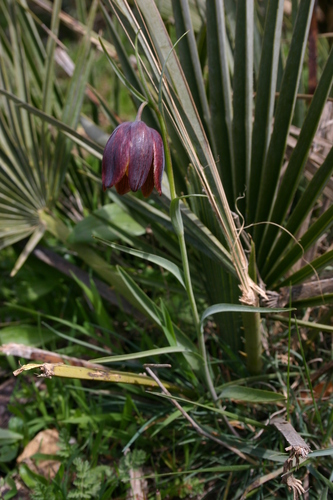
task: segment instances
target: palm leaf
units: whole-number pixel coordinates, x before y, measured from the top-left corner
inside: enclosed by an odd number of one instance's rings
[[[72,145],[70,140],[61,133],[56,134],[55,144],[50,132],[31,112],[35,103],[40,105],[42,116],[51,116],[51,113],[59,114],[60,101],[53,76],[54,37],[57,33],[59,18],[60,2],[55,2],[51,27],[53,31],[45,51],[25,2],[19,5],[2,0],[1,4],[8,26],[8,39],[3,31],[0,35],[5,42],[6,51],[0,61],[0,76],[3,89],[1,89],[3,106],[0,110],[1,136],[3,147],[1,153],[2,158],[0,176],[2,180],[0,189],[1,197],[4,202],[0,206],[0,232],[1,246],[5,246],[28,236],[32,235],[15,267],[15,273],[41,238],[45,229],[40,220],[41,209],[52,207],[57,199],[68,167]],[[86,83],[92,63],[92,54],[87,64],[87,56],[90,51],[90,38],[89,31],[83,42],[76,63],[76,69],[68,89],[68,94],[61,112],[61,119],[71,130],[75,129],[78,123]],[[90,11],[88,27],[92,25],[98,3],[94,2]],[[32,93],[30,78],[31,73],[36,80],[40,94]],[[39,73],[44,73],[45,79],[40,78]],[[31,54],[35,54],[36,58],[32,60]]]

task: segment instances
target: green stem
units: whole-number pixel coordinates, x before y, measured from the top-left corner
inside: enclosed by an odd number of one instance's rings
[[[242,316],[245,335],[245,347],[247,358],[247,366],[251,374],[259,374],[262,368],[262,361],[261,356],[262,344],[260,326],[260,313],[243,313]]]
[[[179,203],[179,198],[177,197],[173,172],[171,155],[167,135],[166,125],[162,114],[158,108],[154,105],[154,109],[157,115],[161,131],[165,154],[165,162],[166,172],[169,180],[171,203],[170,212],[174,204],[174,216],[171,212],[171,219],[178,238],[183,268],[185,285],[197,333],[199,350],[204,362],[204,371],[206,383],[213,400],[216,401],[217,397],[210,373],[208,359],[205,345],[204,332],[201,328],[200,321],[192,285],[183,226],[181,217],[181,213]]]
[[[260,374],[262,367],[262,361],[261,357],[262,349],[262,344],[260,324],[260,312],[255,312],[253,313],[244,313],[242,314],[245,337],[245,349],[247,357],[247,367],[251,374]],[[257,283],[256,254],[253,241],[251,244],[251,250],[248,269],[249,275],[254,282]]]
[[[136,55],[141,81],[145,90],[146,95],[149,106],[153,108],[156,113],[159,123],[164,147],[166,172],[168,177],[170,190],[171,203],[170,208],[172,224],[178,237],[179,244],[183,267],[185,285],[187,292],[197,333],[199,347],[199,351],[204,361],[204,373],[207,386],[214,401],[216,401],[217,397],[211,377],[210,373],[204,338],[204,333],[200,325],[200,320],[194,295],[192,285],[188,260],[183,226],[179,204],[179,199],[177,196],[174,179],[171,155],[168,140],[168,136],[163,114],[161,95],[162,79],[165,66],[163,68],[160,81],[159,92],[159,106],[154,102],[144,76],[140,61],[138,50],[138,31],[135,42]],[[146,103],[142,103],[138,111],[137,119],[141,119],[141,113]]]

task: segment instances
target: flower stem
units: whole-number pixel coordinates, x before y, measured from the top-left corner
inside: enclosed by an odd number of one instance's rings
[[[141,117],[144,107],[149,103],[146,101],[142,103],[139,108],[137,114],[135,121],[141,121]]]
[[[216,401],[217,397],[210,373],[204,337],[203,329],[201,329],[200,320],[193,290],[188,259],[184,231],[181,215],[179,199],[176,193],[172,164],[171,154],[167,137],[167,132],[164,119],[158,108],[155,105],[154,108],[158,118],[162,136],[165,154],[165,165],[170,187],[171,204],[170,209],[171,219],[178,238],[183,268],[185,285],[197,333],[199,350],[204,362],[204,373],[206,383],[213,400]]]

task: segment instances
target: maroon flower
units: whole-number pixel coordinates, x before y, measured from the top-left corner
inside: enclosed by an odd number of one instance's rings
[[[162,138],[157,131],[149,127],[141,120],[141,115],[143,106],[141,104],[135,122],[125,122],[119,125],[113,132],[108,140],[104,150],[102,166],[102,179],[103,189],[110,188],[115,186],[118,193],[122,195],[131,190],[135,192],[140,188],[144,196],[149,197],[155,185],[155,187],[161,196],[161,186],[162,176],[164,169],[164,150]]]

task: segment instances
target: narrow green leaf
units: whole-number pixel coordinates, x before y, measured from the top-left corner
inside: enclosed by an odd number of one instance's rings
[[[172,347],[177,345],[177,339],[174,330],[171,318],[168,310],[164,302],[164,301],[161,300],[161,312],[163,315],[164,322],[166,326],[164,330],[165,335],[170,346],[172,346]]]
[[[319,481],[317,482],[322,482],[333,494],[333,485],[330,479],[329,479],[318,471],[312,464],[309,464],[308,469],[310,473],[311,474]]]
[[[286,230],[293,234],[297,232],[309,211],[318,199],[324,188],[331,176],[333,171],[333,146],[323,163],[318,169],[306,188],[293,211],[286,225]],[[275,268],[279,266],[279,261],[284,250],[290,241],[290,235],[284,230],[280,236],[276,244],[273,248],[270,254],[266,256],[266,261],[263,272],[267,285],[270,284],[279,277]],[[307,241],[304,234],[300,243],[309,246],[311,243]],[[326,220],[329,224],[329,219],[323,214],[323,221]],[[311,226],[309,231],[311,231]]]
[[[55,0],[53,7],[51,23],[51,29],[52,35],[50,35],[47,42],[46,51],[45,64],[42,81],[42,111],[51,116],[53,110],[56,98],[54,88],[55,70],[54,72],[55,58],[56,40],[58,36],[59,23],[60,23],[61,0]],[[43,122],[42,126],[41,141],[43,164],[45,167],[45,173],[46,179],[50,179],[50,173],[51,163],[48,158],[49,154],[48,150],[49,146],[50,134],[45,122]]]
[[[271,286],[289,270],[295,262],[300,259],[306,250],[317,241],[320,236],[333,224],[333,206],[331,205],[310,227],[300,239],[298,244],[294,243],[291,248],[282,259],[278,261],[276,265],[271,267],[271,269],[265,278],[267,286]],[[305,204],[307,200],[305,196],[306,191],[301,199]],[[331,153],[326,160],[330,157],[333,159],[333,147]],[[330,166],[333,166],[333,160]],[[319,174],[319,170],[317,174]]]
[[[303,347],[302,340],[299,330],[297,322],[297,320],[295,317],[296,321],[295,322],[297,335],[299,343],[300,350],[301,352],[306,378],[311,395],[312,403],[316,417],[318,423],[322,434],[324,434],[323,421],[322,423],[321,415],[319,411],[316,399],[314,395],[311,377],[310,376],[310,372],[306,359]]]
[[[132,445],[143,432],[153,423],[157,420],[159,420],[163,415],[165,411],[163,411],[156,414],[143,424],[131,438],[127,444],[126,444],[122,450],[122,453],[126,453],[124,452],[132,446]]]
[[[318,323],[311,321],[309,321],[297,320],[293,318],[289,318],[277,315],[272,315],[272,319],[288,324],[296,324],[300,326],[300,327],[304,327],[309,329],[316,330],[324,331],[329,333],[333,333],[333,326]]]
[[[185,238],[188,243],[220,264],[230,273],[235,275],[235,270],[233,266],[230,254],[222,244],[193,212],[181,201],[180,202],[183,222],[185,226]],[[143,202],[133,196],[127,196],[122,198],[122,202],[132,208],[133,217],[139,213],[143,215],[146,222],[151,224],[153,220],[162,225],[170,232],[173,228],[170,217],[160,210],[151,205]],[[170,201],[164,194],[160,197],[156,198],[157,202],[163,205],[166,211],[170,208]],[[110,197],[119,203],[119,196],[110,193]]]
[[[272,403],[280,401],[285,400],[285,396],[281,394],[270,391],[263,390],[250,387],[239,386],[233,385],[234,386],[229,386],[222,390],[220,396],[222,399],[226,398],[243,402],[254,403]]]
[[[52,36],[50,35],[47,42],[45,63],[45,71],[43,79],[43,99],[42,110],[47,114],[52,114],[53,101],[54,95],[52,95],[53,88],[54,82],[54,56],[56,45],[56,41],[58,34],[60,19],[59,14],[61,10],[61,0],[55,0],[53,3],[53,7],[51,23],[51,28]]]
[[[181,199],[177,198],[171,201],[170,208],[170,216],[175,232],[178,236],[182,236],[184,233],[184,227],[180,209],[180,200]]]
[[[30,102],[30,94],[28,73],[27,62],[24,56],[24,46],[22,38],[22,33],[17,18],[17,4],[9,4],[10,20],[8,28],[10,33],[14,66],[14,75],[16,83],[16,91],[19,98],[26,102]],[[30,180],[34,186],[36,196],[42,196],[40,183],[41,179],[41,173],[39,167],[38,156],[36,144],[36,133],[34,123],[31,119],[30,115],[24,110],[17,110],[17,117],[20,124],[20,128],[22,132],[22,141],[28,151],[32,162],[30,172]]]
[[[174,476],[186,474],[191,474],[191,475],[195,474],[206,473],[217,473],[219,472],[224,473],[231,472],[229,473],[248,470],[254,466],[248,465],[223,465],[211,467],[195,469],[191,470],[191,469],[184,471],[180,471],[168,473],[163,473],[159,474],[159,477]],[[155,475],[149,476],[144,476],[148,478],[150,477],[154,479]]]
[[[43,120],[61,130],[65,132],[73,141],[78,143],[85,148],[86,144],[86,149],[93,153],[97,158],[102,159],[103,152],[104,148],[93,141],[91,141],[74,130],[71,126],[67,125],[61,121],[47,114],[35,107],[23,101],[16,96],[10,93],[5,90],[0,88],[0,93],[8,98],[14,102],[21,107],[27,110],[31,113],[39,117]]]
[[[254,419],[249,418],[244,416],[244,415],[231,412],[224,410],[208,404],[203,404],[196,401],[191,400],[172,395],[173,396],[169,396],[164,394],[154,392],[153,395],[161,397],[167,399],[174,399],[177,401],[182,402],[186,404],[190,404],[194,407],[202,408],[208,411],[223,415],[230,419],[245,423],[256,427],[263,428],[267,425]]]
[[[208,307],[204,312],[201,317],[201,324],[203,324],[203,321],[209,317],[215,314],[227,312],[231,312],[250,313],[258,312],[262,314],[267,314],[281,312],[285,312],[289,310],[284,308],[268,308],[247,306],[239,304],[215,304],[215,305]]]
[[[100,341],[98,335],[94,336],[91,329],[85,327],[70,321],[65,320],[60,318],[45,314],[43,314],[33,309],[7,303],[5,304],[8,308],[27,313],[32,316],[45,318],[50,320],[57,324],[63,325],[69,328],[73,331],[78,332],[88,338],[94,337],[96,341]],[[36,345],[40,345],[45,338],[48,342],[49,338],[53,340],[56,336],[50,334],[51,330],[51,327],[45,323],[47,329],[42,328],[42,334],[40,342],[37,336],[40,332],[35,327],[29,326],[26,333],[29,334],[30,330],[35,332],[36,338],[36,344],[31,340],[31,345]],[[10,342],[10,336],[15,332],[14,327],[8,327],[0,331],[0,343],[6,343]],[[76,341],[75,337],[66,336],[55,329],[54,332],[57,336],[62,336],[71,343]],[[108,353],[108,350],[97,347],[97,350],[101,350],[105,353]],[[29,346],[29,339],[24,342],[24,335],[22,343]],[[7,335],[7,328],[13,328],[9,330]],[[90,349],[94,346],[88,344]],[[22,332],[18,329],[18,335]],[[1,337],[3,331],[5,337]],[[20,341],[18,340],[14,342],[20,343]]]
[[[131,93],[134,97],[135,96],[138,101],[143,102],[147,101],[147,98],[142,94],[138,91],[136,89],[128,80],[109,55],[102,40],[100,38],[100,42],[104,52],[111,66],[115,72],[119,79]]]
[[[80,119],[80,123],[82,126],[84,130],[90,139],[99,145],[103,148],[104,148],[109,138],[109,134],[107,134],[90,119],[85,116],[81,115]]]
[[[284,281],[279,283],[279,288],[286,286],[295,285],[303,282],[311,276],[316,272],[319,273],[323,269],[329,266],[333,263],[333,250],[326,252],[322,255],[308,264],[303,267],[284,280]]]
[[[213,139],[215,144],[214,151],[216,156],[217,166],[230,205],[233,203],[232,169],[233,161],[232,112],[232,101],[230,77],[230,73],[227,55],[231,50],[226,32],[226,23],[223,3],[218,0],[206,2],[207,28],[207,38],[209,89],[209,99],[213,133]]]
[[[152,300],[142,291],[123,269],[117,267],[118,271],[122,279],[128,290],[128,292],[135,300],[137,304],[141,306],[141,310],[157,324],[163,330],[168,327],[164,322],[162,313]],[[190,339],[175,325],[173,325],[173,330],[176,336],[178,346],[186,348],[184,355],[193,371],[197,373],[202,373],[203,365],[203,361],[199,355],[197,349]]]
[[[330,448],[319,450],[315,450],[317,451],[312,452],[307,456],[310,458],[314,457],[312,458],[327,456],[332,456],[333,454],[333,449],[332,447]]]
[[[91,5],[87,23],[87,32],[82,42],[79,47],[79,51],[76,59],[74,72],[67,90],[66,97],[62,111],[61,121],[75,129],[78,123],[87,82],[95,56],[93,50],[91,50],[91,39],[90,35],[95,17],[98,4],[98,0],[93,0]],[[68,167],[70,151],[72,146],[67,137],[59,134],[56,139],[55,152],[50,170],[49,184],[51,193],[56,197],[60,189]]]
[[[307,43],[308,33],[313,10],[314,0],[303,0],[299,5],[298,14],[294,29],[285,70],[275,114],[274,128],[268,150],[265,164],[260,185],[255,222],[259,222],[268,220],[284,155],[287,137],[294,110],[300,77],[302,69],[304,55]],[[262,264],[267,255],[260,254],[260,246],[263,233],[265,229],[263,225],[257,225],[254,229],[254,240],[256,245],[259,265],[263,265]]]
[[[282,224],[300,182],[301,176],[303,175],[306,162],[317,128],[333,82],[333,48],[332,48],[328,59],[314,95],[303,125],[300,132],[296,146],[292,153],[288,166],[282,180],[273,208],[272,214],[270,220],[276,224]],[[277,236],[279,229],[276,225],[269,225],[266,230],[264,238],[262,242],[261,251],[267,256],[271,247]],[[307,196],[307,210],[302,210],[303,217],[298,221],[299,226],[311,209],[315,199],[313,194],[310,198],[308,191]],[[278,255],[283,247],[283,243],[279,243],[278,249],[276,255]],[[325,182],[327,181],[333,169],[333,166],[327,175]],[[333,163],[333,153],[329,162]],[[265,267],[262,272],[265,273]]]
[[[185,287],[183,273],[179,267],[175,264],[169,260],[157,255],[137,250],[113,243],[101,238],[95,238],[98,240],[111,247],[115,249],[129,254],[135,256],[153,263],[159,266],[168,271],[176,277],[183,287]]]
[[[108,313],[105,309],[100,295],[93,280],[94,279],[90,279],[90,288],[83,283],[72,271],[71,275],[74,280],[82,289],[87,297],[90,301],[95,311],[96,316],[98,323],[98,325],[112,332],[113,327],[111,319]]]
[[[284,0],[269,0],[266,10],[266,17],[259,72],[256,95],[251,154],[252,154],[249,184],[248,190],[246,194],[247,206],[247,221],[251,223],[254,219],[259,195],[260,181],[270,139],[271,135],[271,129],[275,100],[276,82],[279,59],[281,34],[284,4]]]
[[[253,37],[254,7],[253,0],[248,0],[245,2],[237,2],[236,29],[234,60],[233,103],[233,124],[232,128],[233,134],[234,154],[233,183],[235,200],[244,194],[244,190],[247,185],[250,171],[252,126],[253,72]],[[242,199],[237,202],[241,213],[245,213],[245,200]]]
[[[208,105],[203,77],[195,38],[191,19],[189,2],[186,0],[172,0],[173,11],[174,15],[177,38],[179,39],[184,33],[188,33],[180,42],[178,46],[180,61],[193,98],[202,122],[206,125],[206,129],[211,133],[211,126],[210,113]]]
[[[88,342],[81,340],[70,335],[66,335],[66,334],[60,332],[54,328],[53,328],[49,325],[43,322],[42,324],[48,329],[55,334],[55,335],[64,339],[69,343],[67,344],[75,344],[88,349],[90,351],[95,351],[105,353],[110,353],[108,352],[110,351],[92,343],[91,344],[91,340]],[[91,337],[90,333],[88,336]]]
[[[128,354],[122,355],[109,356],[95,359],[91,360],[92,362],[101,364],[106,363],[118,362],[123,361],[127,361],[144,358],[156,356],[160,356],[166,354],[180,353],[188,351],[184,347],[177,346],[173,347],[168,347],[152,349],[151,350]]]

